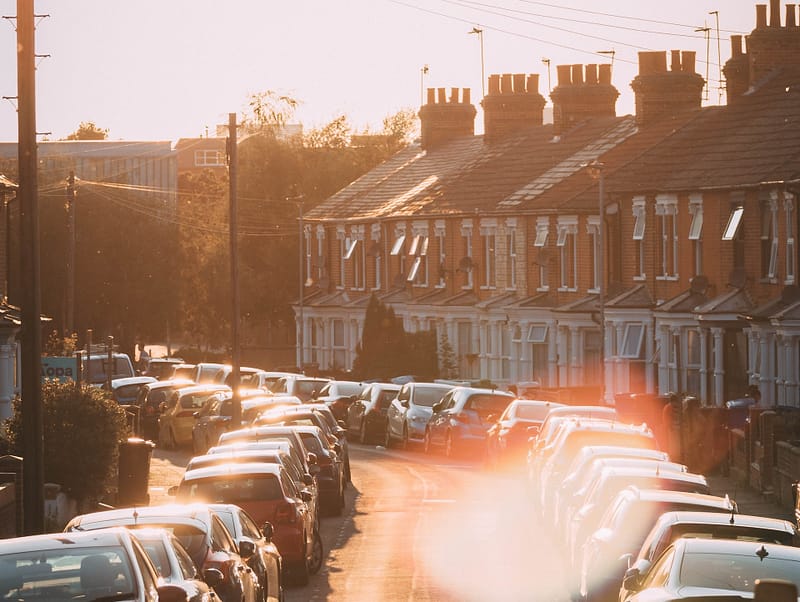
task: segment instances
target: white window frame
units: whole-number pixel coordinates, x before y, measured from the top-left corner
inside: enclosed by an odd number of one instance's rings
[[[339,242],[339,282],[337,286],[338,289],[342,289],[346,287],[346,261],[345,257],[347,249],[350,245],[350,238],[345,235],[345,230],[343,225],[337,226],[337,239]]]
[[[324,226],[320,225],[316,229],[317,251],[317,266],[316,271],[317,281],[320,282],[326,274],[325,273],[325,259],[324,255],[325,247],[325,233]]]
[[[743,205],[738,205],[732,208],[727,223],[723,232],[722,239],[724,241],[732,241],[735,237],[740,226],[744,210]]]
[[[642,347],[646,329],[644,323],[626,323],[624,332],[619,350],[619,358],[626,359],[636,360],[641,359]],[[636,331],[638,328],[638,334]]]
[[[592,261],[592,282],[588,292],[596,293],[600,291],[601,275],[601,264],[600,225],[599,216],[590,216],[587,220],[586,227],[590,242],[590,246]]]
[[[777,276],[778,250],[779,246],[778,233],[778,211],[777,192],[773,191],[770,196],[769,205],[771,216],[771,233],[770,256],[767,278],[771,280],[775,280]]]
[[[673,195],[657,195],[655,207],[657,217],[661,222],[660,232],[661,236],[661,274],[656,276],[656,280],[677,280],[679,260],[678,255],[679,241],[677,225],[678,213],[677,197]]]
[[[538,218],[536,226],[536,236],[534,241],[533,246],[538,247],[542,247],[546,246],[549,232],[549,218]]]
[[[703,213],[703,199],[701,194],[691,194],[689,200],[689,212],[692,217],[688,234],[688,238],[692,243],[694,259],[694,276],[703,274],[703,245],[702,232],[704,220]]]
[[[506,286],[507,290],[516,290],[517,286],[517,276],[516,272],[517,268],[517,255],[516,242],[517,238],[516,233],[516,225],[512,226],[507,226],[507,263]]]
[[[644,196],[638,196],[633,198],[632,211],[634,218],[634,226],[632,236],[636,252],[637,264],[637,274],[632,277],[634,281],[646,280],[645,261],[645,249],[644,238],[646,230],[646,200]]]
[[[194,151],[194,165],[197,167],[225,167],[227,164],[225,151],[220,149],[200,149]]]
[[[496,225],[484,225],[482,222],[480,230],[482,256],[483,262],[483,268],[482,273],[484,279],[480,289],[488,290],[492,290],[496,288],[496,280],[497,230]]]
[[[558,233],[557,244],[560,250],[560,282],[559,291],[576,291],[578,278],[577,259],[577,217],[561,218],[557,224],[557,231]]]
[[[794,284],[796,280],[795,229],[795,210],[794,197],[791,193],[785,192],[784,197],[785,222],[786,234],[786,255],[785,284]]]
[[[437,241],[438,253],[438,266],[439,270],[438,277],[437,288],[444,288],[446,284],[446,228],[443,220],[437,220],[434,225],[434,235]]]
[[[465,257],[472,259],[473,255],[472,243],[473,229],[473,225],[472,220],[465,220],[462,221],[461,230],[461,235],[464,240],[464,245]],[[474,268],[466,272],[467,283],[462,286],[462,289],[472,289],[474,285],[474,281],[473,276],[474,272]]]
[[[373,290],[380,290],[382,286],[382,271],[383,253],[379,252],[373,256],[375,273]],[[373,244],[380,245],[381,237],[381,228],[380,224],[373,224],[371,228],[371,240]]]
[[[311,226],[306,225],[304,228],[305,260],[305,273],[304,286],[310,286],[312,283],[312,253],[311,240],[312,230]]]
[[[527,335],[527,342],[532,343],[542,344],[547,342],[547,338],[549,327],[547,324],[537,323],[529,324]]]

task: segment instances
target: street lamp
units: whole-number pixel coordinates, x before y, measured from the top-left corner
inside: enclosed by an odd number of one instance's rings
[[[484,56],[483,29],[476,27],[472,27],[474,28],[470,31],[466,33],[471,34],[477,34],[480,40],[481,62],[481,81],[482,97],[485,97],[485,79]]]
[[[598,278],[597,282],[598,294],[600,345],[601,391],[601,401],[605,403],[605,336],[604,313],[605,293],[604,255],[605,251],[604,238],[604,174],[605,164],[595,159],[587,167],[592,178],[598,181],[598,207],[599,213],[598,236]]]

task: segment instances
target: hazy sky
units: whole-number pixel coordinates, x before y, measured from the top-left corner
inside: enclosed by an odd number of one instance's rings
[[[269,90],[289,95],[302,102],[294,120],[314,128],[344,113],[356,129],[381,130],[382,118],[404,108],[420,108],[423,65],[430,66],[423,87],[470,87],[476,107],[481,97],[481,36],[483,43],[485,73],[540,73],[540,93],[548,97],[548,69],[542,58],[549,59],[552,86],[556,85],[556,65],[610,62],[611,56],[597,51],[615,51],[613,82],[620,92],[617,114],[633,113],[633,95],[629,85],[637,71],[638,50],[696,50],[698,72],[705,76],[708,55],[709,103],[718,103],[719,68],[717,34],[717,10],[722,63],[730,57],[730,33],[749,33],[755,25],[755,1],[748,0],[551,0],[545,3],[528,0],[244,0],[211,1],[205,0],[36,0],[35,13],[50,15],[37,24],[37,54],[47,54],[37,69],[37,129],[59,139],[74,131],[82,120],[109,129],[110,139],[169,140],[200,135],[245,109],[248,94]],[[13,19],[0,22],[0,96],[16,96],[16,36]],[[0,142],[17,140],[16,106],[5,99],[0,104]],[[16,0],[0,0],[0,14],[12,17],[16,12]],[[467,34],[475,26],[484,29],[481,35]],[[709,39],[699,30],[708,26]],[[480,112],[476,129],[482,130]]]

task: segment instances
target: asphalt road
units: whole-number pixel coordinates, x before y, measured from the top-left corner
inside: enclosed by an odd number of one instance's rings
[[[326,556],[324,568],[304,587],[291,586],[286,589],[286,602],[327,601],[469,601],[473,600],[557,602],[568,599],[562,584],[563,574],[558,546],[549,540],[549,535],[534,524],[521,477],[494,474],[467,462],[458,463],[412,451],[386,450],[380,447],[351,444],[352,485],[348,487],[346,506],[341,517],[324,517],[321,527]],[[151,463],[150,494],[152,504],[170,501],[165,489],[179,480],[189,454],[156,450]]]

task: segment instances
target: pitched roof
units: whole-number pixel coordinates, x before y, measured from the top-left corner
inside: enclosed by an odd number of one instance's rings
[[[732,105],[721,107],[707,107],[697,112],[695,117],[662,143],[614,174],[608,181],[608,189],[616,191],[669,191],[742,188],[777,181],[796,181],[800,176],[800,138],[796,134],[800,121],[800,68],[787,67],[775,71]]]

